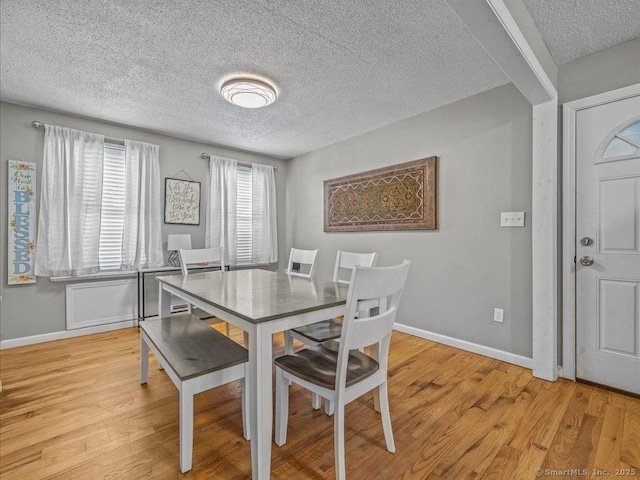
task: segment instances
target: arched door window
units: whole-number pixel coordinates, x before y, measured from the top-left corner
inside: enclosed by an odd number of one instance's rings
[[[626,128],[621,132],[615,135],[607,147],[604,152],[604,159],[611,161],[635,156],[640,154],[640,120]]]

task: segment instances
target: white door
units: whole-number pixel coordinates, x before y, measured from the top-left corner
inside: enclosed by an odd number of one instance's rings
[[[577,378],[640,394],[640,96],[582,110],[577,113],[576,152],[576,343],[577,348],[576,371]]]

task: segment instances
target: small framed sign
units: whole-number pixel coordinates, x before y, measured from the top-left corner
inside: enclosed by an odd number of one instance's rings
[[[165,178],[165,199],[164,222],[168,224],[175,224],[196,225],[200,225],[200,200],[201,182],[189,181],[173,178]]]

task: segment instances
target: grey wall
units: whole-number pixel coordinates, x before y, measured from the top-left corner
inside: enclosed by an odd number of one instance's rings
[[[559,67],[558,76],[559,104],[561,104],[635,84],[640,83],[640,38],[632,41],[589,55],[564,64]]]
[[[498,88],[293,159],[287,171],[287,247],[320,248],[317,271],[318,278],[330,278],[337,249],[352,251],[378,251],[380,265],[396,264],[406,257],[413,262],[398,319],[400,323],[530,357],[532,353],[532,282],[531,258],[532,114],[530,106],[512,84]],[[439,230],[414,232],[323,233],[323,180],[422,158],[433,155],[439,156]],[[511,229],[499,227],[501,211],[526,211],[526,228]],[[505,308],[505,322],[500,324],[493,321],[493,307]]]
[[[183,169],[195,180],[202,182],[201,215],[204,219],[208,162],[200,157],[202,152],[234,158],[243,162],[267,163],[279,167],[276,175],[278,219],[278,232],[280,243],[279,260],[286,263],[285,229],[286,213],[285,184],[287,161],[246,153],[101,122],[4,103],[0,103],[0,236],[2,248],[0,259],[1,282],[0,287],[2,299],[0,303],[0,339],[4,340],[65,330],[65,283],[52,283],[46,278],[38,278],[36,285],[8,286],[6,262],[8,245],[6,233],[7,223],[7,159],[19,159],[37,163],[38,197],[39,202],[40,187],[39,183],[42,174],[43,130],[30,127],[33,120],[102,134],[111,137],[149,142],[160,145],[161,178],[172,177]],[[172,233],[191,233],[194,248],[203,247],[205,231],[204,221],[200,226],[169,225],[163,224],[163,243],[166,250],[166,235]]]

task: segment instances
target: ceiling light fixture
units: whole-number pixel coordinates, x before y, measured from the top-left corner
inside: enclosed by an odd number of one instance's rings
[[[276,89],[265,81],[248,78],[232,78],[222,84],[220,91],[224,98],[231,103],[246,108],[260,108],[271,104],[277,99]]]

